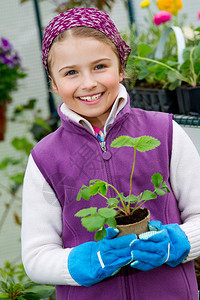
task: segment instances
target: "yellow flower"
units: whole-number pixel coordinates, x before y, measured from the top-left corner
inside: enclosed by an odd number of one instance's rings
[[[149,6],[150,5],[150,1],[148,0],[144,0],[146,1],[142,1],[140,5],[141,8],[145,8]]]
[[[177,15],[178,11],[178,10],[182,9],[182,7],[183,5],[181,0],[158,0],[157,3],[156,3],[159,9],[160,10],[164,10],[169,12],[173,14],[173,15]]]

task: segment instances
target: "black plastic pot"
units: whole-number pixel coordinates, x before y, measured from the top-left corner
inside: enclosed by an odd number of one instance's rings
[[[200,115],[200,88],[199,86],[197,87],[185,87],[177,88],[177,97],[179,109],[179,113],[189,115],[187,114],[194,115]]]
[[[140,88],[134,88],[130,93],[131,106],[134,107],[143,109],[148,110],[158,111],[170,113],[174,113],[175,114],[179,112],[178,109],[177,95],[175,89],[174,91],[170,91],[165,89],[160,89]]]

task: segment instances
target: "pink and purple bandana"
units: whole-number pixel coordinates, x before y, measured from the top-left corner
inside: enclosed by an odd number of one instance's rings
[[[122,38],[116,27],[110,18],[107,14],[103,12],[93,8],[74,8],[63,13],[53,18],[47,26],[43,36],[42,55],[43,63],[48,72],[47,65],[47,58],[48,52],[53,41],[56,36],[60,33],[68,29],[75,27],[89,27],[94,28],[102,32],[110,38],[117,48],[119,53],[122,65],[125,70],[126,63],[131,50],[130,48]]]

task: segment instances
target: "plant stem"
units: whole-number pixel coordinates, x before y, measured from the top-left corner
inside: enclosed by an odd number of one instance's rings
[[[193,86],[196,86],[196,76],[194,68],[193,58],[192,58],[194,50],[195,50],[195,47],[193,47],[190,52],[190,57],[191,67],[191,71],[193,75],[194,80],[193,81]]]
[[[110,186],[112,189],[113,187],[113,191],[114,189],[115,191],[119,197],[120,201],[122,204],[124,211],[125,213],[127,211],[126,207],[122,199],[120,194],[115,187],[110,184],[107,185]]]
[[[130,186],[129,195],[129,199],[131,197],[132,187],[132,180],[135,167],[136,153],[136,148],[134,148],[134,156],[132,170],[130,178]]]

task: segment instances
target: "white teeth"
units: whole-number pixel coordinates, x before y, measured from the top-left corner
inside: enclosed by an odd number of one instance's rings
[[[93,101],[98,99],[102,94],[103,93],[100,93],[92,96],[80,97],[79,97],[81,100],[86,101]]]

